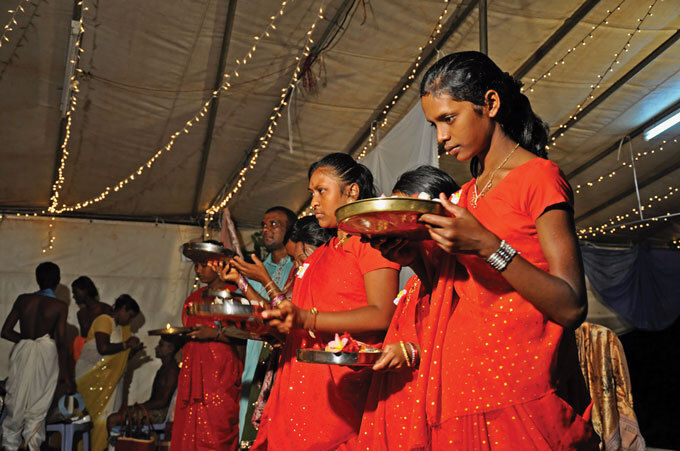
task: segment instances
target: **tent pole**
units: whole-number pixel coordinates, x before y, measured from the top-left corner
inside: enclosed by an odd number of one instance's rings
[[[52,183],[50,185],[50,191],[48,197],[48,201],[47,205],[50,205],[53,188],[58,179],[58,173],[63,153],[63,150],[61,146],[65,138],[67,124],[68,118],[63,113],[60,117],[59,125],[59,129],[57,141],[57,149],[53,171]],[[71,34],[72,36],[72,28],[71,21],[80,21],[83,13],[82,2],[81,0],[74,0],[72,18],[69,23],[68,34],[68,38],[69,48],[72,41]],[[68,90],[68,86],[64,85],[61,89]],[[66,63],[68,65],[68,55]],[[67,53],[69,50],[67,46]]]
[[[206,131],[197,180],[194,195],[192,210],[192,216],[197,218],[201,194],[203,188],[213,136],[216,117],[219,106],[219,97],[216,97],[213,101],[210,106]],[[217,72],[213,91],[219,90],[223,79],[230,43],[237,3],[237,0],[229,0],[227,13],[220,54],[220,58],[217,67]]]
[[[545,42],[514,72],[513,76],[518,80],[522,78],[547,54],[590,12],[594,6],[598,4],[601,0],[586,0]]]
[[[479,5],[478,9],[479,13],[479,38],[480,52],[488,56],[488,52],[487,13],[487,0],[479,0]]]
[[[260,142],[259,137],[265,134],[269,125],[269,121],[267,121],[260,130],[253,142],[248,149],[250,149],[244,157],[241,164],[232,174],[227,181],[215,195],[211,201],[211,205],[216,204],[233,184],[238,179],[240,168],[245,167],[252,156],[252,149],[257,148]],[[355,4],[355,0],[343,0],[343,2],[337,10],[333,18],[331,19],[329,24],[323,32],[318,40],[315,40],[316,44],[311,50],[310,55],[311,58],[310,65],[317,56],[316,51],[322,49],[334,28],[338,27],[340,19],[345,12],[347,8],[351,8]],[[288,101],[292,92],[292,88],[288,88],[286,93],[285,100]]]
[[[423,51],[422,58],[415,74],[416,78],[424,71],[437,56],[438,49],[442,48],[445,43],[457,29],[461,26],[477,4],[476,0],[464,0],[451,15],[447,22],[443,27],[438,43],[432,45]],[[413,68],[411,65],[393,89],[392,89],[378,105],[380,105],[359,130],[364,130],[357,134],[345,151],[349,155],[353,156],[370,134],[371,124],[382,120],[382,115],[383,105],[389,104],[393,100],[394,96],[402,92],[402,87],[409,81],[409,77],[413,72]]]

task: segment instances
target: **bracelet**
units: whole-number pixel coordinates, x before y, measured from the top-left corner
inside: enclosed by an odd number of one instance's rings
[[[268,288],[270,285],[276,283],[272,280],[270,280],[270,282],[265,285],[264,286],[265,290],[268,292],[273,288]]]
[[[419,362],[419,357],[418,352],[416,347],[413,343],[409,342],[407,343],[412,351],[411,356],[412,354],[412,360],[413,366],[418,366]]]
[[[412,365],[411,359],[409,357],[408,353],[405,346],[405,343],[402,341],[399,342],[403,353],[408,367],[411,367]]]
[[[215,340],[218,340],[221,334],[222,329],[218,327],[217,330],[217,335],[215,336]]]
[[[309,334],[312,338],[316,338],[314,331],[316,327],[316,320],[319,313],[318,309],[316,307],[312,307],[309,312],[313,316],[313,320],[312,327],[308,328],[308,332]]]
[[[246,279],[240,274],[239,273],[238,286],[239,288],[243,294],[245,296],[248,290],[248,283]]]
[[[271,300],[271,304],[274,308],[275,307],[284,300],[286,299],[286,298],[285,294],[281,293],[280,293]]]
[[[485,261],[494,269],[500,272],[504,271],[513,258],[520,253],[513,248],[504,240],[502,240],[499,249],[490,255]]]

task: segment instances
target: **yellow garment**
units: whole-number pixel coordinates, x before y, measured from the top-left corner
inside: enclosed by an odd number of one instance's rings
[[[78,392],[82,395],[93,422],[91,445],[92,450],[101,451],[107,447],[107,437],[106,422],[108,415],[116,410],[118,387],[126,367],[130,350],[125,350],[118,353],[104,356],[100,355],[96,347],[95,333],[104,333],[110,336],[110,343],[124,343],[131,335],[129,326],[117,326],[111,316],[104,314],[95,319],[88,333],[87,341],[83,347],[81,355],[76,364],[76,372]]]
[[[593,402],[592,415],[593,427],[602,439],[601,450],[645,450],[645,443],[640,431],[634,411],[629,372],[623,348],[616,334],[605,327],[589,323],[584,323],[575,331],[581,368]]]

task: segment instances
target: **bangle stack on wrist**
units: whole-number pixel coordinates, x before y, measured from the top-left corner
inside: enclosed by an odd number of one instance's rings
[[[316,323],[317,317],[319,313],[318,309],[316,307],[312,307],[309,312],[313,317],[313,320],[312,325],[308,330],[309,335],[313,338],[317,338],[314,332],[316,327]]]
[[[417,348],[413,343],[409,342],[407,343],[411,350],[411,356],[412,366],[417,367],[419,363],[419,356]]]
[[[513,248],[504,240],[502,240],[499,249],[490,255],[485,261],[494,269],[500,272],[504,271],[508,265],[515,256],[520,253]]]
[[[247,294],[248,288],[248,283],[246,279],[241,275],[239,274],[238,282],[238,286],[244,296]]]
[[[406,361],[408,367],[412,367],[413,365],[413,363],[409,355],[404,341],[400,341],[399,343]]]
[[[274,308],[286,298],[285,294],[281,293],[277,295],[272,299],[271,300],[271,304]]]

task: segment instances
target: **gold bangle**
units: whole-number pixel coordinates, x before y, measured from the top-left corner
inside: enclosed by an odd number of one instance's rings
[[[412,364],[405,346],[405,343],[402,341],[400,341],[400,345],[403,353],[406,360],[407,366],[411,368]]]
[[[316,307],[312,307],[309,312],[313,316],[313,320],[312,327],[308,328],[308,332],[312,338],[316,338],[314,331],[316,327],[316,320],[319,313],[318,309]]]

